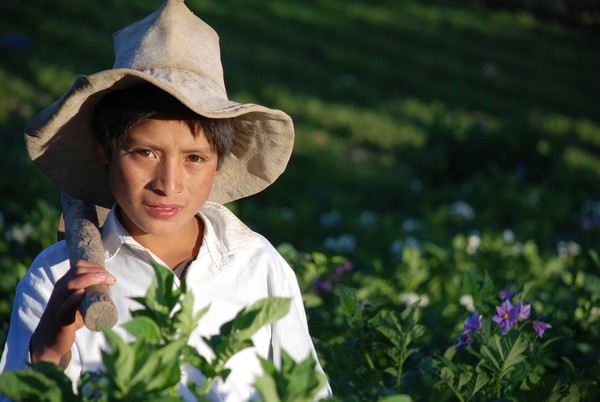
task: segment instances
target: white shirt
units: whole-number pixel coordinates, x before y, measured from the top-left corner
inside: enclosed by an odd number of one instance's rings
[[[292,298],[289,314],[272,325],[263,326],[253,337],[254,347],[243,350],[232,357],[227,365],[232,371],[225,382],[218,382],[212,387],[211,400],[229,402],[246,401],[256,396],[252,385],[262,372],[257,355],[279,363],[282,349],[297,361],[305,359],[310,354],[317,357],[308,330],[305,312],[298,284],[294,273],[287,263],[264,237],[252,231],[224,206],[207,202],[199,214],[205,225],[204,238],[197,258],[189,265],[185,278],[188,290],[194,293],[195,310],[210,305],[208,313],[201,319],[189,342],[205,357],[212,358],[212,354],[200,337],[218,334],[221,325],[230,320],[243,308],[262,298],[274,296]],[[55,283],[70,268],[66,243],[61,241],[44,250],[35,260],[27,273],[18,283],[8,336],[0,366],[0,371],[26,368],[29,361],[29,342],[49,299]],[[105,251],[105,267],[118,281],[109,289],[120,316],[114,329],[127,341],[132,337],[120,327],[132,318],[130,311],[140,307],[131,298],[144,296],[155,275],[150,260],[166,266],[157,256],[134,240],[120,223],[113,208],[101,230]],[[106,345],[104,334],[84,328],[77,331],[71,361],[65,372],[75,384],[83,371],[96,371],[102,366],[101,351]],[[192,371],[182,373],[189,380],[197,379],[198,372]],[[179,393],[189,400],[189,391],[182,385]],[[318,396],[329,396],[331,391],[328,386]],[[179,285],[179,279],[175,276],[175,284]]]

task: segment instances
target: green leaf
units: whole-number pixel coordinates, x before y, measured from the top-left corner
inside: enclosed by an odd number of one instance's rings
[[[222,336],[218,335],[205,340],[213,350],[219,363],[223,365],[234,355],[240,351],[254,345],[250,339],[239,340],[234,336]]]
[[[524,300],[528,299],[530,291],[540,284],[540,281],[534,280],[525,283],[523,286],[522,292],[520,298]]]
[[[483,359],[483,363],[491,369],[495,371],[499,371],[502,365],[499,359],[490,348],[486,345],[482,345],[480,352]]]
[[[259,377],[256,382],[256,388],[266,402],[312,402],[320,390],[325,386],[326,382],[324,375],[316,370],[316,362],[311,355],[301,362],[297,363],[282,349],[281,370],[277,370],[272,362],[268,360],[260,358],[263,369],[263,376]]]
[[[261,328],[265,325],[271,324],[288,314],[291,303],[291,299],[287,298],[271,297],[259,300],[250,306],[241,311],[233,320],[231,328],[237,339],[242,340],[248,339],[256,333]]]
[[[216,370],[215,366],[210,362],[203,356],[198,353],[196,349],[188,345],[183,348],[183,354],[182,363],[186,363],[191,365],[201,371],[205,377],[210,378],[214,378],[220,375]]]
[[[517,365],[527,359],[527,355],[523,353],[528,349],[528,345],[529,341],[523,334],[519,334],[516,340],[513,342],[508,338],[507,343],[502,346],[503,352],[504,357],[505,355],[504,361],[500,370],[500,374],[503,376],[510,371]]]
[[[139,316],[132,319],[132,320],[124,324],[123,328],[129,332],[129,333],[137,338],[142,338],[150,343],[156,343],[160,342],[161,338],[161,330],[157,323],[149,317],[143,316]]]
[[[127,391],[129,381],[133,373],[135,361],[135,354],[132,346],[125,343],[115,331],[104,328],[103,330],[110,348],[110,352],[103,351],[102,354],[107,373],[107,378],[120,390]]]
[[[470,395],[470,398],[474,397],[489,381],[489,377],[483,372],[479,371],[477,374],[476,380]]]
[[[531,391],[536,389],[536,386],[539,382],[541,378],[537,373],[533,372],[527,372],[520,386],[520,389],[526,391]]]
[[[454,372],[449,368],[447,367],[443,367],[440,372],[439,375],[442,381],[452,383],[455,376]]]
[[[185,294],[180,304],[180,309],[173,318],[174,322],[173,324],[175,331],[173,335],[189,337],[202,317],[208,312],[210,305],[208,305],[194,314],[194,299],[193,294],[190,292]]]
[[[408,395],[391,395],[393,396],[388,396],[378,400],[378,402],[411,402],[414,400]]]
[[[178,304],[183,291],[174,287],[174,275],[171,270],[156,263],[152,263],[155,272],[155,276],[144,297],[137,297],[132,299],[143,305],[144,309],[137,310],[132,312],[132,316],[144,315],[154,319],[161,328],[168,328],[171,320],[171,313]],[[181,288],[185,288],[184,284]]]
[[[48,378],[47,373],[37,371],[25,370],[19,370],[17,371],[8,371],[0,374],[0,393],[15,401],[48,402],[77,401],[71,390],[70,393],[64,394],[60,384],[58,384],[53,378]]]
[[[290,298],[280,298],[272,297],[259,300],[250,306],[240,311],[235,318],[221,326],[220,333],[209,338],[203,338],[207,344],[211,347],[221,365],[238,352],[253,345],[251,338],[261,327],[272,323],[282,318],[288,313],[291,302]]]
[[[598,254],[595,249],[589,249],[588,252],[590,256],[594,263],[595,263],[596,267],[600,268],[600,258]]]
[[[362,312],[358,306],[358,300],[353,290],[344,285],[338,284],[334,288],[333,292],[339,299],[341,304],[342,310],[351,328],[357,328],[362,321]]]
[[[466,371],[459,374],[459,378],[458,382],[457,389],[458,390],[462,389],[466,384],[470,382],[473,376],[473,373],[469,371]]]
[[[147,347],[143,354],[136,359],[139,363],[136,367],[136,371],[131,380],[131,384],[143,384],[143,389],[148,392],[160,391],[178,383],[180,378],[179,357],[187,343],[187,338],[182,338],[169,343],[162,347],[155,349]],[[142,344],[142,347],[146,346]]]
[[[277,370],[275,366],[272,361],[260,358],[260,361],[264,374],[256,380],[255,385],[256,390],[262,397],[265,402],[281,402],[278,391],[277,386],[276,380]]]
[[[291,378],[289,384],[289,394],[291,395],[300,397],[305,396],[311,400],[324,385],[323,375],[316,371],[316,362],[313,357],[309,355],[306,359],[296,364],[286,353],[282,354],[293,364],[290,368]]]
[[[55,382],[60,388],[62,392],[64,402],[75,401],[80,400],[73,392],[73,385],[72,381],[65,373],[61,368],[56,365],[52,363],[46,362],[38,362],[32,364],[32,369],[45,375],[49,379]]]

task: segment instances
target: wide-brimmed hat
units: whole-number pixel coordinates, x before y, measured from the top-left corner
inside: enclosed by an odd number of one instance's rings
[[[26,145],[30,156],[43,173],[63,191],[74,197],[109,209],[115,202],[110,189],[106,167],[97,163],[93,143],[92,122],[95,105],[105,94],[146,82],[150,83],[172,95],[197,114],[210,118],[232,118],[236,134],[232,154],[226,157],[212,188],[209,200],[224,204],[259,192],[276,180],[286,167],[293,147],[294,131],[291,118],[284,112],[253,104],[241,104],[228,99],[224,83],[218,36],[213,29],[197,17],[183,4],[183,0],[166,0],[157,11],[113,35],[116,56],[114,68],[86,76],[78,76],[70,87],[60,99],[33,118],[25,128]]]

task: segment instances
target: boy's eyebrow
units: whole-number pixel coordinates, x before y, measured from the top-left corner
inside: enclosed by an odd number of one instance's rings
[[[138,146],[139,147],[156,148],[156,144],[155,144],[150,141],[145,141],[145,139],[134,139],[128,138],[123,142],[122,147],[134,147]],[[184,149],[182,152],[187,154],[190,153],[211,153],[216,152],[213,146],[209,144],[210,145],[204,146],[199,145],[191,148]]]
[[[214,153],[215,151],[213,147],[209,146],[198,146],[200,147],[193,148],[186,150],[185,150],[182,152],[187,154],[190,153],[205,153],[203,154],[210,153]]]

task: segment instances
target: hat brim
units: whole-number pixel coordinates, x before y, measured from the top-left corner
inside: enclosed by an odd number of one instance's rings
[[[92,122],[95,105],[105,94],[146,82],[150,83],[172,95],[197,114],[210,118],[232,118],[236,135],[232,153],[226,157],[212,187],[209,200],[220,203],[225,203],[258,193],[275,181],[286,168],[293,148],[294,130],[291,118],[284,112],[254,104],[241,104],[219,96],[211,81],[192,72],[172,69],[155,69],[144,71],[125,69],[113,69],[86,76],[79,76],[61,98],[33,118],[25,128],[25,141],[29,155],[44,174],[61,190],[74,197],[110,209],[115,201],[110,188],[106,166],[99,164],[95,155],[92,130]]]

